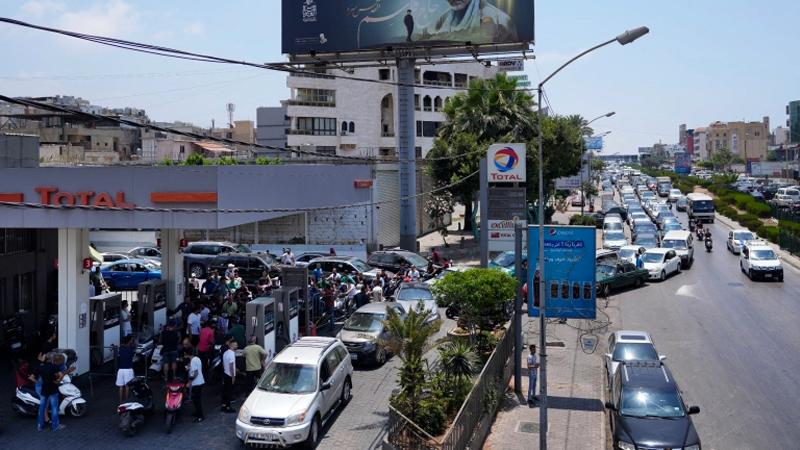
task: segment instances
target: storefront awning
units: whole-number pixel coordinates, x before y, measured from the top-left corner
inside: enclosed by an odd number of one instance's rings
[[[210,152],[217,153],[234,153],[235,150],[226,147],[220,144],[212,142],[194,142],[199,146],[205,150]]]

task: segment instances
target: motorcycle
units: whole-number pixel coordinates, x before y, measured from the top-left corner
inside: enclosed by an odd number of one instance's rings
[[[87,411],[87,407],[86,400],[82,398],[81,390],[72,384],[70,375],[64,375],[58,388],[59,392],[59,415],[65,415],[68,413],[74,417],[82,417]],[[24,386],[16,389],[15,396],[12,400],[12,408],[18,415],[29,417],[37,417],[40,403],[40,397],[33,388]],[[75,351],[70,349],[57,349],[53,351],[65,354],[67,368],[73,367],[77,359]]]
[[[118,413],[120,417],[120,422],[119,426],[125,435],[130,437],[136,434],[138,428],[144,424],[147,415],[151,413],[154,408],[152,391],[147,384],[145,376],[138,376],[131,380],[127,385],[134,401],[123,403],[118,406]]]
[[[712,250],[713,243],[711,237],[706,237],[704,243],[705,243],[705,247],[707,252],[711,252]]]
[[[701,227],[697,227],[696,230],[696,234],[698,239],[703,240],[705,236],[704,229]]]
[[[167,383],[167,392],[165,402],[165,430],[167,434],[171,433],[181,407],[183,402],[184,392],[184,384],[182,380],[178,378]]]
[[[160,377],[162,373],[162,354],[161,356],[162,345],[157,345],[153,350],[150,358],[151,364],[149,365],[147,375],[148,379],[152,379]]]
[[[446,309],[445,314],[447,318],[453,320],[457,320],[458,317],[460,313],[460,306],[454,303],[454,304],[449,305]]]

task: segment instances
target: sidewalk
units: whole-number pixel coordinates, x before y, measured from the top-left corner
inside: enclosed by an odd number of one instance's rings
[[[453,214],[453,219],[451,224],[448,228],[448,234],[444,240],[439,232],[433,232],[418,238],[419,252],[421,255],[426,256],[430,254],[435,247],[438,250],[441,256],[450,260],[452,265],[467,266],[478,266],[480,263],[480,257],[479,242],[475,240],[472,231],[467,232],[463,231],[464,225],[464,205],[457,205]],[[447,247],[444,246],[445,239],[447,243]]]
[[[552,449],[606,449],[606,418],[603,405],[603,365],[600,350],[589,353],[581,348],[579,338],[582,333],[571,326],[586,328],[590,326],[587,320],[570,320],[568,324],[548,323],[547,342],[548,366],[548,446]],[[531,406],[526,404],[525,397],[528,387],[527,377],[525,373],[526,349],[522,358],[523,371],[521,396],[513,393],[513,376],[483,448],[487,450],[528,450],[538,447],[539,433],[539,411],[538,404]],[[537,318],[523,319],[525,348],[532,343],[539,344],[539,327]],[[595,349],[605,337],[598,330]]]

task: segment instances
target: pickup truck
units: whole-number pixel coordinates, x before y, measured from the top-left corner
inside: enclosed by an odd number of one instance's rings
[[[202,279],[206,278],[209,271],[210,264],[215,257],[221,254],[237,252],[244,253],[252,253],[251,249],[245,245],[228,242],[212,242],[205,241],[201,242],[191,242],[184,250],[184,271],[187,275]]]

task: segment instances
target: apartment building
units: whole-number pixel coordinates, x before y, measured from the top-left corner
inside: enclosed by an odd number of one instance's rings
[[[759,122],[729,122],[725,123],[717,121],[709,125],[706,130],[706,144],[708,149],[709,157],[713,156],[713,152],[722,148],[727,148],[735,155],[747,160],[765,160],[769,141],[769,135],[768,120]]]

